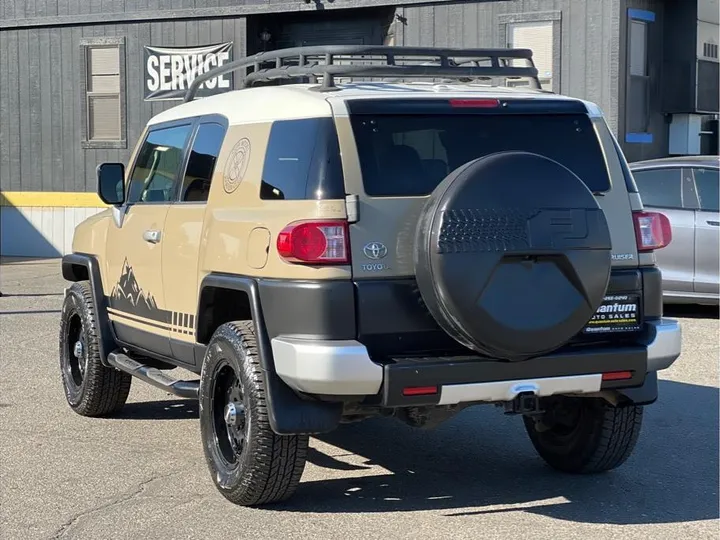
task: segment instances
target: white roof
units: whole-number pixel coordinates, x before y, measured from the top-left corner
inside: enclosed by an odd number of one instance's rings
[[[331,102],[337,113],[343,114],[341,103],[347,100],[360,99],[404,98],[408,99],[435,96],[445,99],[457,97],[466,98],[473,95],[484,97],[517,97],[527,99],[571,99],[584,102],[591,116],[602,116],[600,109],[594,103],[526,88],[495,87],[476,84],[404,83],[389,83],[385,82],[340,84],[337,90],[325,92],[316,90],[316,84],[293,84],[237,90],[184,103],[158,114],[150,120],[149,125],[196,116],[212,114],[223,114],[231,125],[264,122],[280,119],[293,119],[317,117],[327,117],[332,115]]]

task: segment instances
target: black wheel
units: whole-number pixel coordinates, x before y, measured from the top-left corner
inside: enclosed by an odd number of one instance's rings
[[[560,397],[548,401],[544,405],[546,412],[542,416],[534,417],[524,416],[524,424],[534,447],[538,453],[550,466],[563,472],[576,473],[596,473],[613,469],[624,463],[632,453],[641,429],[643,413],[643,406],[632,406],[614,407],[600,398],[582,398]]]
[[[274,433],[269,424],[264,378],[261,370],[254,332],[253,322],[228,322],[217,329],[208,346],[202,370],[199,397],[200,422],[204,453],[214,482],[218,490],[231,502],[245,506],[253,506],[278,502],[289,498],[297,488],[305,465],[309,436],[281,436]]]
[[[104,416],[118,411],[124,406],[130,390],[132,376],[101,364],[98,345],[99,339],[91,288],[88,282],[77,282],[70,287],[63,304],[59,340],[59,349],[62,380],[67,402],[74,411],[83,416]]]

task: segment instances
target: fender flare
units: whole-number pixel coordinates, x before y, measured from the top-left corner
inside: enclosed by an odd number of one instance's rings
[[[342,413],[342,404],[307,400],[302,398],[289,387],[276,373],[270,339],[266,330],[257,281],[249,277],[215,273],[210,273],[201,282],[198,299],[202,299],[204,289],[208,287],[240,291],[247,294],[258,347],[260,364],[266,387],[266,397],[269,421],[273,431],[279,435],[308,434],[316,434],[332,431],[338,426]],[[200,321],[200,315],[198,311],[196,321]]]
[[[81,253],[73,253],[62,256],[62,274],[65,280],[75,282],[88,280],[91,286],[93,302],[97,325],[99,353],[102,364],[107,367],[112,367],[107,360],[107,355],[118,347],[114,335],[108,316],[107,307],[107,300],[104,293],[99,265],[95,256]],[[78,270],[83,267],[84,272]]]

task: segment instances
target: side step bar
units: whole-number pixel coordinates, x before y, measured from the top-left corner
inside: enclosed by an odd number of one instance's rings
[[[148,383],[179,397],[194,399],[198,399],[199,389],[199,381],[195,380],[189,381],[179,380],[169,376],[158,369],[140,363],[134,360],[122,353],[116,351],[109,354],[107,358],[108,363],[117,369],[143,380]]]

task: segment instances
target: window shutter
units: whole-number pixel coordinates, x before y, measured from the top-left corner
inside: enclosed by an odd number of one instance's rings
[[[121,138],[120,115],[120,100],[119,95],[115,96],[97,95],[89,95],[88,100],[89,138],[92,140],[118,140]]]
[[[89,59],[88,63],[91,75],[119,75],[119,48],[114,46],[112,47],[91,47],[89,50]]]
[[[533,50],[533,60],[538,71],[539,78],[545,87],[546,80],[550,84],[553,76],[553,21],[540,21],[542,22],[519,23],[515,23],[508,25],[508,30],[509,46],[515,48],[527,48]]]
[[[87,137],[89,141],[119,141],[123,139],[121,116],[120,48],[116,45],[106,45],[100,44],[87,46],[86,53],[87,62],[86,99],[87,121]]]

